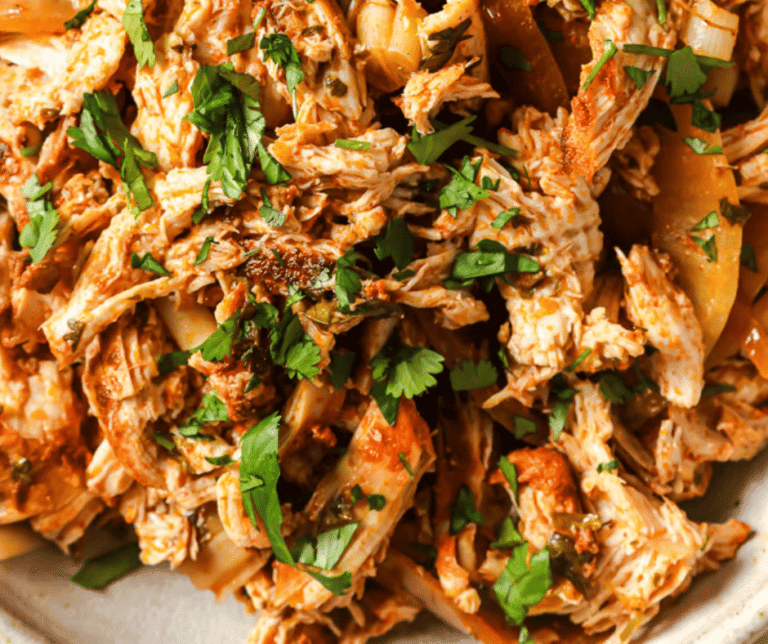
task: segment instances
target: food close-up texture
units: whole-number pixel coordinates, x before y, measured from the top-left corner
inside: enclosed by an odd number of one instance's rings
[[[715,571],[749,538],[750,526],[734,519],[717,525],[690,520],[680,504],[719,484],[712,463],[751,459],[768,441],[768,3],[760,0],[139,0],[20,0],[0,3],[0,557],[37,547],[35,532],[82,561],[83,544],[94,529],[122,534],[126,545],[84,565],[73,582],[98,589],[139,565],[167,564],[219,599],[234,595],[254,617],[248,644],[361,644],[426,611],[484,643],[628,642],[700,574]]]

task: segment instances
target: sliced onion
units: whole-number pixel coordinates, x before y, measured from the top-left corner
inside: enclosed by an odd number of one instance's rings
[[[680,33],[681,38],[685,44],[691,46],[694,53],[724,60],[731,60],[738,32],[739,19],[737,15],[719,7],[710,0],[696,0],[691,10],[690,16]]]

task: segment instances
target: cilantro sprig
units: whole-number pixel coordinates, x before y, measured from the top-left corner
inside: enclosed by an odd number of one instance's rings
[[[362,284],[358,274],[352,268],[359,258],[353,248],[349,248],[336,262],[336,266],[334,290],[338,303],[338,310],[347,314],[350,310],[350,306],[355,300],[356,294],[362,290]]]
[[[281,532],[283,517],[277,490],[277,483],[280,477],[280,467],[278,463],[278,437],[281,418],[278,412],[274,412],[247,431],[241,440],[240,485],[244,509],[252,524],[259,528],[257,514],[261,518],[276,559],[285,564],[296,567],[296,561]],[[337,562],[350,540],[358,524],[351,524],[355,529],[347,527],[344,535],[333,531],[323,540],[324,544],[320,561],[317,557],[321,554],[319,543],[315,541],[313,552],[303,556],[319,567],[323,564],[330,568]],[[335,594],[342,596],[351,585],[352,577],[348,570],[337,576],[329,576],[310,569],[302,569]],[[349,538],[343,541],[350,531]]]
[[[89,153],[98,159],[118,169],[128,198],[133,195],[139,212],[150,208],[154,203],[140,167],[155,168],[158,163],[156,155],[152,152],[143,149],[137,138],[130,133],[122,121],[115,96],[108,90],[100,92],[86,93],[79,127],[70,126],[66,134],[73,139],[71,144]]]
[[[48,198],[48,194],[52,188],[52,181],[40,186],[38,175],[34,173],[25,183],[22,189],[22,194],[27,200],[27,210],[30,220],[20,232],[19,242],[22,247],[28,248],[31,260],[36,264],[42,261],[53,245],[58,233],[57,229],[60,219],[60,215]]]
[[[434,376],[443,371],[443,356],[425,347],[407,347],[396,341],[390,341],[371,361],[373,384],[369,393],[376,401],[383,415],[389,424],[395,425],[401,395],[411,399],[425,392],[437,383]]]
[[[302,82],[305,74],[302,68],[301,58],[287,35],[279,33],[273,33],[261,39],[260,47],[264,52],[264,61],[271,59],[281,68],[285,71],[286,84],[292,97],[292,107],[295,119],[298,114],[296,92],[297,85]]]
[[[518,625],[522,624],[529,608],[538,604],[552,585],[552,576],[549,551],[545,548],[533,555],[530,559],[530,567],[527,563],[528,543],[526,542],[514,547],[511,555],[502,573],[492,588],[508,622]]]
[[[153,43],[144,18],[142,0],[129,0],[123,15],[122,21],[130,41],[133,46],[139,68],[146,66],[153,67],[156,62],[156,55]]]

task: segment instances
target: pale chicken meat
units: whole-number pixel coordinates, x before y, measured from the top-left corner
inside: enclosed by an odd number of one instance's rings
[[[626,282],[625,289],[627,315],[636,326],[645,329],[649,343],[659,351],[651,357],[652,376],[661,389],[662,394],[672,403],[685,407],[692,407],[698,403],[703,385],[703,366],[704,350],[701,328],[696,317],[690,300],[681,289],[672,282],[668,274],[671,267],[668,258],[643,246],[635,245],[628,256],[617,250]]]
[[[19,0],[0,15],[0,557],[36,547],[38,537],[78,554],[92,530],[125,523],[145,565],[168,564],[220,601],[234,595],[253,616],[250,644],[362,644],[428,612],[483,644],[520,641],[523,625],[537,644],[590,640],[624,644],[701,573],[737,556],[751,528],[736,519],[714,526],[689,520],[678,504],[719,484],[715,462],[750,460],[768,446],[767,252],[768,118],[765,108],[765,9],[759,2],[677,2],[668,6],[648,0],[512,2],[385,0],[100,0],[94,5]],[[722,316],[716,331],[695,305],[700,285]],[[705,9],[734,25],[723,40],[719,25],[699,19]],[[701,213],[685,193],[710,200]]]

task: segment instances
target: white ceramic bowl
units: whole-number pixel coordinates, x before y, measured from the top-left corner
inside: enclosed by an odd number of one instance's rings
[[[218,606],[211,593],[197,591],[186,578],[163,567],[141,569],[100,592],[86,591],[68,580],[77,565],[51,548],[0,564],[0,643],[9,644],[243,644],[255,618],[243,614],[242,606],[232,598]],[[696,520],[721,521],[733,516],[751,524],[755,532],[732,561],[724,565],[717,573],[700,576],[681,599],[666,609],[636,641],[645,644],[749,644],[768,629],[768,450],[749,463],[728,463],[718,467],[706,497],[684,504],[691,517]],[[389,644],[470,644],[470,639],[428,618],[400,627],[382,642]],[[768,644],[767,636],[760,643]]]

